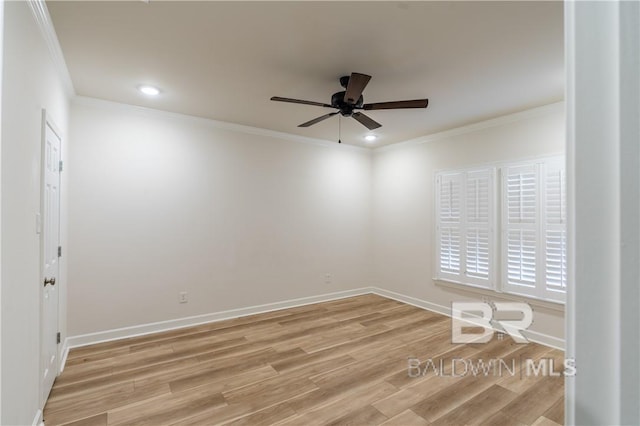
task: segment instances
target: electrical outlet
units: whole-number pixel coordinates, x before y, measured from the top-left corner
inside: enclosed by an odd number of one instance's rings
[[[326,273],[325,276],[325,284],[329,284],[332,283],[332,275],[330,273]]]
[[[188,301],[188,297],[187,292],[184,291],[179,293],[179,303],[187,303]]]

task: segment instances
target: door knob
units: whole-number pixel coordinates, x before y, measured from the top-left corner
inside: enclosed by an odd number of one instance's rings
[[[44,283],[45,288],[47,284],[51,284],[49,285],[54,286],[56,282],[56,281],[55,277],[51,278],[46,278],[45,276]]]

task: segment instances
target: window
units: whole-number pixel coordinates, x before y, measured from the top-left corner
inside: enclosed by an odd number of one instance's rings
[[[439,174],[436,178],[437,186],[436,192],[438,264],[439,278],[487,288],[491,288],[494,267],[491,261],[493,252],[494,210],[493,205],[494,169],[488,168],[459,172]]]
[[[437,254],[436,279],[448,281],[547,300],[563,302],[566,291],[566,204],[564,159],[559,157],[470,170],[441,172],[436,175],[436,250]],[[495,175],[500,175],[500,185],[495,184]]]
[[[560,157],[534,163],[507,166],[502,169],[502,226],[503,236],[502,247],[503,281],[505,291],[555,301],[563,301],[566,290],[566,204],[564,163]]]

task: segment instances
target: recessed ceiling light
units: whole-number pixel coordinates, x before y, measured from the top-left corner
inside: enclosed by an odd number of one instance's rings
[[[372,142],[376,140],[377,138],[377,136],[373,135],[367,135],[363,138],[368,142]]]
[[[153,96],[157,96],[160,92],[161,91],[157,88],[152,86],[147,85],[143,85],[138,87],[139,91],[146,95]]]

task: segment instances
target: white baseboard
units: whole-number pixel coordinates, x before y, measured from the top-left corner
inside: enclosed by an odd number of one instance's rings
[[[59,365],[58,375],[62,373],[64,369],[69,352],[70,347],[69,346],[69,338],[65,338],[61,352],[60,364]]]
[[[188,327],[262,313],[322,302],[372,293],[444,315],[450,316],[450,307],[433,303],[391,291],[375,287],[365,287],[357,289],[337,292],[248,307],[183,318],[128,327],[69,337],[64,341],[60,370],[62,373],[70,349],[78,347],[138,336]],[[562,350],[564,349],[564,340],[556,337],[532,331],[526,331],[526,335],[531,341]]]
[[[533,342],[537,343],[556,349],[563,351],[565,350],[565,343],[564,339],[542,333],[529,330],[525,330],[521,333],[523,333],[527,339]]]
[[[411,305],[434,312],[442,314],[450,317],[450,308],[442,305],[436,304],[429,302],[416,298],[398,293],[392,291],[374,287],[372,292],[378,295],[398,301]]]
[[[325,294],[248,307],[177,319],[139,325],[68,337],[65,341],[66,351],[73,348],[138,336],[188,327],[262,313],[333,300],[373,293],[373,287],[365,287],[356,289]]]
[[[34,417],[32,424],[34,426],[39,426],[44,424],[43,421],[43,411],[40,409],[38,409]]]

